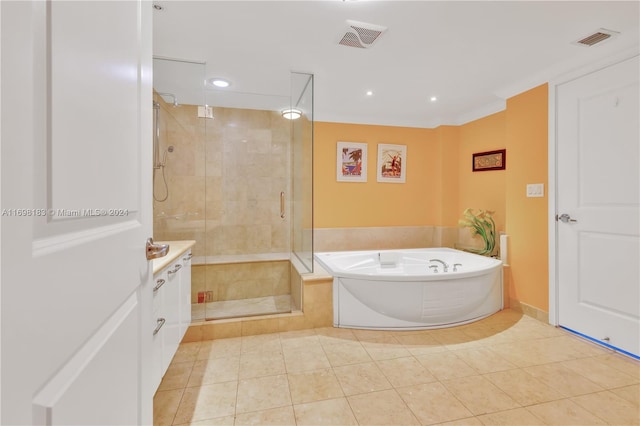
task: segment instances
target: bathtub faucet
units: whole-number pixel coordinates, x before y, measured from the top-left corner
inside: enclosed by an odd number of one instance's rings
[[[449,265],[445,262],[439,259],[431,259],[428,261],[433,262],[438,262],[442,264],[444,273],[445,272],[448,272],[448,269]]]

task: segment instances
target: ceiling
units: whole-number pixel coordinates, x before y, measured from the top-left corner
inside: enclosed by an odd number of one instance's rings
[[[154,1],[164,9],[153,11],[154,27],[153,50],[155,56],[205,62],[207,66],[188,64],[188,70],[154,68],[154,86],[157,90],[174,91],[182,103],[202,103],[202,80],[221,76],[233,83],[226,89],[207,88],[206,103],[216,106],[241,106],[250,108],[275,109],[287,106],[291,90],[290,71],[314,73],[314,120],[323,121],[417,127],[433,127],[443,124],[460,124],[503,109],[507,98],[579,67],[638,47],[639,38],[640,1],[348,1],[336,0],[314,1]],[[348,27],[346,19],[388,27],[370,48],[355,48],[338,44]],[[576,41],[602,28],[619,32],[617,36],[591,47],[576,45]]]

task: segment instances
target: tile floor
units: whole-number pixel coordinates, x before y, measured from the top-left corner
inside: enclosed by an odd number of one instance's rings
[[[514,311],[506,310],[475,323],[453,328],[423,331],[399,332],[324,328],[181,344],[154,399],[154,425],[427,425],[438,424],[463,425],[640,425],[640,363],[612,352]]]

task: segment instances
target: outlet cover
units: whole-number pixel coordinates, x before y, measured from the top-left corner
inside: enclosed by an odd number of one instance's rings
[[[527,184],[527,193],[526,191],[527,197],[544,197],[544,184],[540,183],[538,184]]]

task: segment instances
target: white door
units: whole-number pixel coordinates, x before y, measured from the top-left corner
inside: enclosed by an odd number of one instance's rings
[[[2,424],[135,424],[152,422],[152,396],[149,392],[149,349],[151,342],[151,269],[145,255],[145,241],[152,234],[151,193],[151,3],[137,1],[115,2],[4,2],[0,3],[2,51],[2,144],[1,148],[2,330]]]
[[[640,154],[639,63],[638,56],[558,86],[557,94],[557,212],[561,219],[557,222],[557,262],[558,268],[559,324],[573,330],[633,354],[640,355],[640,211]]]

